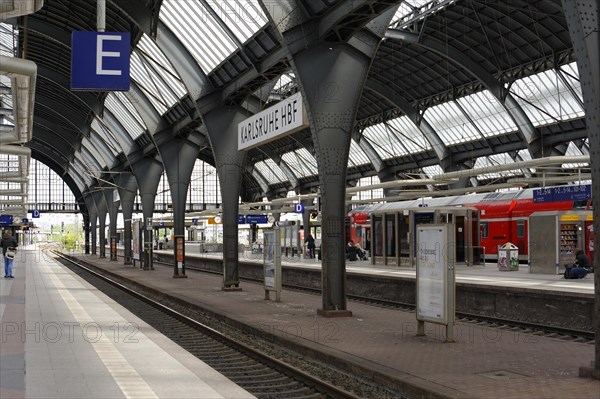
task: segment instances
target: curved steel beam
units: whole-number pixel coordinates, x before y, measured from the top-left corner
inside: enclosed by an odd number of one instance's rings
[[[482,83],[498,100],[502,104],[517,126],[521,136],[528,147],[533,157],[540,152],[539,144],[540,136],[536,131],[531,121],[523,109],[511,94],[509,90],[505,89],[499,82],[477,63],[465,54],[453,47],[449,46],[434,38],[430,37],[423,37],[413,33],[394,29],[389,29],[386,33],[387,38],[398,40],[420,46],[434,52],[461,67]]]

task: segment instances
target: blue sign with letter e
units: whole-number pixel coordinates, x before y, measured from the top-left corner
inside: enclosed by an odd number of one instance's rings
[[[75,90],[128,91],[130,87],[130,33],[100,32],[81,32],[73,31],[72,36],[71,82],[71,89]]]

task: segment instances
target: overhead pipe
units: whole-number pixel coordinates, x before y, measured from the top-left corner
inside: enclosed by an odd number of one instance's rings
[[[0,172],[0,180],[8,179],[12,178],[16,178],[21,177],[22,173],[20,172],[12,171],[9,171],[5,172]]]
[[[17,189],[12,189],[0,190],[0,196],[22,196],[27,195],[27,192],[23,189],[19,189],[21,188]],[[0,202],[1,204],[2,200],[0,200]]]
[[[15,113],[15,128],[20,130],[14,132],[13,142],[26,142],[31,139],[35,98],[35,90],[37,71],[37,65],[32,61],[6,56],[0,56],[0,74],[8,76],[13,79],[12,89],[13,91],[13,111]],[[0,138],[0,143],[8,143],[13,136],[7,137],[3,134]]]
[[[14,155],[19,156],[31,156],[31,148],[24,146],[18,145],[4,144],[0,143],[0,154]]]
[[[21,183],[21,184],[30,182],[28,181],[30,180],[26,177],[16,177],[6,178],[0,177],[0,182],[17,183]]]
[[[540,158],[524,161],[518,161],[503,165],[488,166],[439,174],[431,177],[434,180],[458,179],[471,177],[475,177],[479,175],[491,173],[496,173],[500,171],[506,171],[529,168],[533,168],[553,165],[557,165],[571,163],[589,163],[590,159],[589,155],[583,155],[579,156],[555,156]]]
[[[105,32],[106,24],[106,1],[104,0],[97,0],[97,31],[100,32]]]
[[[4,1],[0,2],[0,21],[6,20],[10,18],[15,18],[20,16],[27,15],[34,13],[38,11],[43,7],[44,1],[42,0],[21,0],[17,1],[12,1],[8,2]]]
[[[515,162],[509,164],[493,166],[450,172],[432,176],[428,179],[397,180],[359,187],[350,187],[345,190],[347,194],[376,189],[407,186],[446,184],[451,184],[464,177],[476,177],[483,174],[505,171],[570,163],[589,163],[591,158],[587,155],[580,156],[555,156]],[[461,194],[469,192],[483,192],[509,188],[522,187],[530,183],[538,182],[533,177],[532,179],[510,180],[506,183],[476,187],[469,187],[437,191],[422,190],[412,191],[396,196],[377,198],[366,200],[347,200],[345,204],[356,204],[412,199],[422,196],[435,196]],[[316,197],[314,193],[278,199],[266,202],[240,203],[241,209],[291,203],[300,199],[308,199]],[[221,209],[215,209],[188,214],[188,216],[194,215],[203,216],[220,213]],[[572,180],[558,180],[555,182],[567,182]]]

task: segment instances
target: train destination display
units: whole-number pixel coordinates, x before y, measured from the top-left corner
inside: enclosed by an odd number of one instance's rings
[[[591,185],[587,184],[588,185],[568,185],[552,187],[547,187],[533,190],[533,197],[534,203],[556,202],[561,201],[584,201],[591,198]]]

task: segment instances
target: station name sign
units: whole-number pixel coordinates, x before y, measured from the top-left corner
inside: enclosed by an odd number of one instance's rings
[[[564,186],[550,187],[546,188],[536,189],[533,192],[533,199],[534,203],[556,202],[561,201],[579,201],[591,199],[591,185],[566,185]]]
[[[266,109],[258,113],[238,124],[238,150],[247,150],[308,127],[308,119],[303,104],[301,93],[298,92],[273,106]]]

